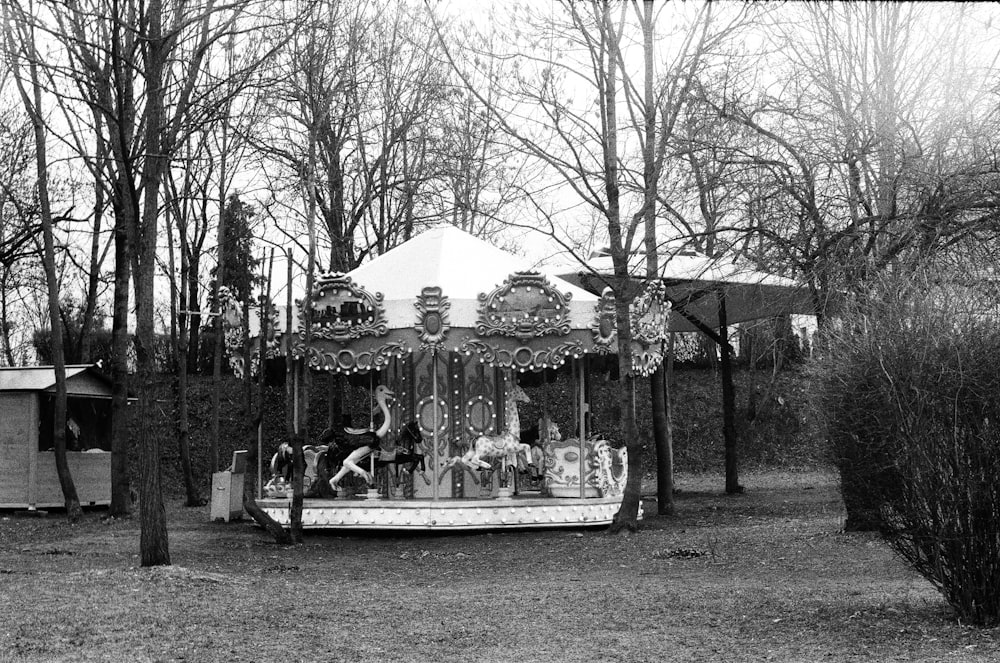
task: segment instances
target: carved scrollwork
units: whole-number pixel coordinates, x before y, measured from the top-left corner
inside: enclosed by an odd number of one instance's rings
[[[499,335],[516,338],[523,341],[548,335],[568,335],[570,331],[568,304],[573,293],[561,293],[550,284],[544,275],[532,272],[515,272],[499,287],[489,293],[480,293],[476,331],[479,336]]]
[[[630,310],[631,326],[634,338],[645,345],[657,344],[667,337],[670,304],[666,299],[666,288],[661,280],[649,281],[646,288],[633,300]]]
[[[554,368],[564,363],[567,359],[584,355],[586,351],[582,343],[575,341],[544,349],[536,350],[523,346],[510,350],[475,339],[467,339],[456,350],[467,355],[476,355],[481,361],[492,366],[522,370],[539,370],[545,368]]]
[[[378,337],[386,335],[388,329],[386,312],[383,303],[383,293],[370,293],[356,283],[346,274],[338,273],[329,273],[318,276],[313,289],[311,335],[316,338],[342,342],[367,336]],[[304,314],[300,313],[301,328],[304,328]]]
[[[632,363],[632,369],[635,374],[643,377],[647,377],[653,373],[659,366],[663,359],[663,355],[659,350],[659,346],[652,346],[644,351],[639,351],[633,346]]]
[[[319,370],[328,370],[341,373],[362,372],[373,370],[381,370],[387,368],[393,358],[404,356],[410,351],[404,342],[392,342],[371,350],[357,351],[345,348],[335,352],[325,351],[315,346],[307,347],[303,353],[309,366]]]
[[[590,326],[593,337],[594,349],[601,354],[606,354],[610,353],[617,337],[615,298],[611,288],[605,288],[595,308],[595,316]]]
[[[418,319],[414,326],[421,343],[420,350],[440,348],[450,328],[449,317],[450,303],[447,296],[443,296],[441,287],[424,287],[414,304],[418,312]]]

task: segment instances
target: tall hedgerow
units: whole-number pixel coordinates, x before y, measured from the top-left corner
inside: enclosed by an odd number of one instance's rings
[[[994,286],[984,275],[926,269],[885,278],[862,295],[830,329],[819,370],[819,399],[840,469],[842,491],[848,515],[846,529],[879,529],[894,550],[940,590],[964,622],[985,626],[1000,625],[1000,469],[1000,302]]]

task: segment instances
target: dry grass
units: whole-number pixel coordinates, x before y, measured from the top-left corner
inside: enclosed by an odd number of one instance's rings
[[[137,569],[137,522],[102,522],[96,512],[74,527],[54,515],[46,519],[23,519],[0,513],[0,586],[6,599],[0,631],[0,662],[13,661],[492,661],[993,661],[1000,657],[996,631],[973,630],[955,622],[941,597],[871,536],[840,534],[844,515],[832,475],[766,473],[742,477],[748,494],[726,498],[719,477],[679,477],[678,517],[649,517],[639,535],[610,537],[599,531],[535,531],[461,535],[389,536],[310,534],[300,548],[278,547],[246,524],[207,523],[207,510],[168,506],[172,568]]]

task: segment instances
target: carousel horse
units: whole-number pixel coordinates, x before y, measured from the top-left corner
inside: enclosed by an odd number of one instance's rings
[[[412,421],[402,427],[391,450],[380,446],[373,451],[373,457],[376,472],[384,467],[387,471],[390,465],[395,466],[394,483],[398,488],[402,483],[401,473],[412,475],[417,470],[428,485],[432,482],[426,475],[426,448],[418,422]],[[324,473],[323,479],[332,475],[341,466],[348,451],[335,442],[328,451],[325,447],[317,461],[317,468]],[[329,429],[322,434],[329,439],[334,439],[334,435]]]
[[[330,488],[340,491],[339,481],[349,472],[361,477],[370,485],[373,479],[371,474],[357,464],[373,453],[379,446],[391,427],[391,415],[386,400],[394,394],[384,385],[379,385],[375,390],[375,400],[383,415],[383,420],[379,429],[345,428],[341,431],[328,432],[333,438],[327,451],[327,463],[331,466],[339,465],[340,469],[329,481]]]
[[[517,454],[521,453],[529,465],[533,463],[530,445],[520,442],[520,428],[517,402],[530,402],[528,397],[519,385],[513,384],[506,391],[504,429],[499,435],[483,435],[474,440],[469,449],[464,455],[453,457],[444,463],[441,470],[446,470],[460,463],[472,470],[491,469],[491,464],[482,459],[500,457],[505,459],[504,467],[517,467]]]
[[[268,495],[275,495],[285,493],[290,487],[293,471],[293,453],[291,444],[283,441],[270,461],[271,479],[265,484],[264,489]],[[317,476],[318,468],[327,450],[327,445],[303,445],[303,453],[305,462],[304,477],[304,485],[306,493],[310,490],[312,482]]]
[[[418,469],[426,484],[430,484],[430,480],[426,475],[426,466],[425,462],[426,448],[418,421],[410,421],[401,429],[392,449],[379,448],[376,452],[375,459],[376,469],[395,465],[395,483],[397,487],[401,484],[401,471],[411,475]]]

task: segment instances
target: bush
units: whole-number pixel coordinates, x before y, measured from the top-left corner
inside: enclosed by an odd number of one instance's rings
[[[828,354],[820,370],[823,407],[840,470],[844,501],[848,512],[847,529],[878,528],[895,551],[940,590],[963,621],[984,626],[1000,624],[1000,495],[1000,303],[991,293],[978,291],[978,281],[918,273],[878,283],[827,339]]]

